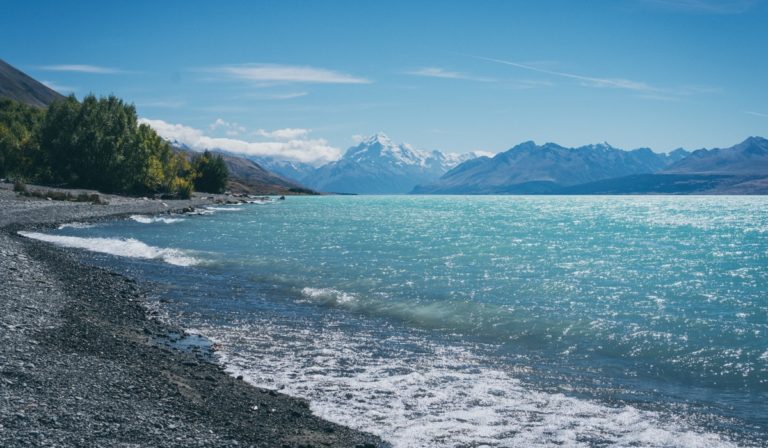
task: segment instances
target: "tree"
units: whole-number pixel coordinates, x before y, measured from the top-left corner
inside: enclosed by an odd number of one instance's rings
[[[194,187],[197,191],[213,193],[221,193],[225,191],[227,181],[229,173],[226,165],[222,156],[218,154],[214,155],[207,150],[203,154],[194,156],[192,164],[195,175],[194,180]]]
[[[39,164],[40,155],[38,140],[38,131],[44,114],[42,110],[10,100],[0,100],[0,176],[6,176],[11,175],[29,178],[35,175]]]
[[[31,181],[64,186],[90,188],[108,192],[137,194],[166,193],[189,196],[195,173],[186,159],[176,152],[147,125],[139,125],[135,108],[114,96],[99,98],[89,94],[81,103],[73,96],[54,101],[47,110],[36,109],[10,100],[0,100],[0,175],[17,175]],[[207,160],[211,165],[202,169],[207,179],[216,179],[218,167],[216,160]],[[215,187],[215,181],[207,180],[203,184]]]

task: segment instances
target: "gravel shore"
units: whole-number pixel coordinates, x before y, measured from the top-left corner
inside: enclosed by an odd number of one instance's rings
[[[17,230],[52,226],[64,222],[95,220],[135,213],[146,214],[168,212],[227,199],[202,197],[186,201],[162,201],[106,196],[109,206],[20,198],[5,184],[0,184],[0,399],[0,446],[198,447],[219,446],[297,447],[302,446],[386,446],[378,438],[312,416],[306,401],[254,387],[223,372],[205,349],[185,352],[176,349],[168,342],[184,330],[153,318],[140,287],[133,280],[100,268],[80,264],[74,253],[16,235]]]

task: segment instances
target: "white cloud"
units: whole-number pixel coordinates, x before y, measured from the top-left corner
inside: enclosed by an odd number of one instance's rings
[[[316,83],[333,84],[370,84],[370,80],[340,72],[322,68],[273,64],[245,64],[214,67],[202,70],[204,71],[221,74],[236,79],[258,82]]]
[[[245,127],[242,126],[235,122],[228,122],[218,117],[209,127],[211,131],[215,131],[219,129],[223,130],[227,136],[238,136],[246,131]]]
[[[446,70],[442,68],[434,67],[426,67],[420,69],[406,72],[406,74],[418,76],[449,79],[468,80],[482,82],[492,82],[494,79],[479,77],[459,72]]]
[[[205,135],[201,130],[179,124],[168,123],[162,120],[156,120],[141,118],[139,122],[150,126],[162,137],[168,140],[173,140],[186,145],[196,151],[202,151],[206,149],[219,149],[233,153],[256,156],[269,156],[317,165],[336,160],[341,156],[341,151],[337,148],[330,146],[325,139],[292,139],[284,141],[251,142],[243,140],[230,138],[218,138]]]
[[[749,111],[745,111],[745,113],[756,116],[766,118],[768,118],[768,114],[761,113],[759,112]]]
[[[286,140],[299,139],[307,136],[311,130],[308,129],[296,128],[287,128],[283,129],[279,129],[272,131],[268,131],[261,129],[257,130],[254,134],[262,137],[271,138],[281,140]]]
[[[108,67],[80,64],[65,64],[63,65],[50,65],[39,67],[41,70],[63,72],[72,72],[94,74],[115,74],[124,73],[123,71],[118,69]]]

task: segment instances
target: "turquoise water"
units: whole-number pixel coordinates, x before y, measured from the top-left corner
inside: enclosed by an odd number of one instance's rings
[[[141,217],[92,226],[66,226],[47,235],[29,235],[92,251],[91,259],[159,283],[154,296],[170,301],[162,306],[194,330],[222,344],[221,359],[230,370],[259,385],[310,399],[315,412],[329,419],[380,434],[396,446],[560,446],[763,446],[768,438],[768,197],[347,197],[292,198],[275,204],[216,207],[203,216]]]

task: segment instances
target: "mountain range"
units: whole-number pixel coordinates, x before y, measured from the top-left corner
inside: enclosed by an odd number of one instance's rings
[[[361,141],[358,145],[348,149],[342,158],[337,161],[329,163],[306,173],[299,181],[319,191],[341,193],[378,194],[396,194],[409,193],[417,184],[434,181],[458,164],[477,156],[472,153],[461,155],[448,155],[438,151],[429,152],[418,150],[407,144],[395,144],[382,132]]]
[[[230,171],[230,186],[234,191],[261,194],[315,193],[308,188],[324,192],[370,194],[627,194],[768,194],[768,140],[761,137],[751,137],[730,148],[702,149],[690,152],[680,148],[667,154],[656,153],[647,148],[625,151],[605,143],[569,148],[552,143],[538,145],[531,141],[522,143],[492,157],[471,153],[459,155],[418,150],[407,144],[395,144],[384,134],[378,133],[349,148],[341,159],[319,167],[272,157],[256,157],[222,153]],[[0,59],[0,98],[7,98],[36,107],[45,107],[63,96]],[[181,141],[171,144],[183,151],[190,151]]]
[[[646,148],[626,151],[611,146],[605,143],[574,148],[567,148],[551,143],[539,146],[532,142],[525,142],[491,158],[483,157],[463,163],[450,171],[433,183],[418,186],[411,192],[421,194],[690,194],[768,194],[768,140],[760,137],[751,137],[741,143],[726,149],[697,150],[692,153],[679,149],[667,154],[655,153]]]

